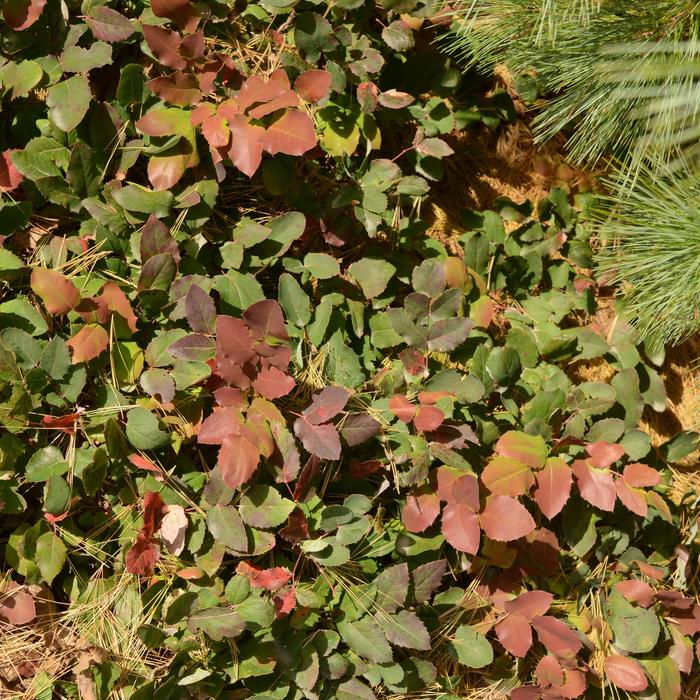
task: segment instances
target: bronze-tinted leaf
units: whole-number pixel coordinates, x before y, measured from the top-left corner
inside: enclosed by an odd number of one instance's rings
[[[87,362],[99,356],[109,345],[109,334],[102,326],[94,324],[88,324],[78,331],[67,343],[72,351],[72,363],[77,364],[83,362]]]
[[[172,20],[174,22],[188,34],[196,30],[201,14],[190,0],[151,0],[151,7],[155,16]]]
[[[539,641],[553,654],[564,656],[575,656],[582,646],[582,642],[576,633],[562,621],[550,616],[540,616],[533,619],[531,623],[537,633]]]
[[[573,481],[570,467],[560,458],[555,457],[547,460],[544,468],[536,473],[537,485],[534,496],[538,506],[544,515],[550,519],[554,518],[563,508],[569,498]]]
[[[183,106],[192,105],[197,103],[201,100],[203,96],[196,77],[187,73],[177,72],[168,77],[163,76],[152,79],[145,84],[154,93],[164,101],[174,105]]]
[[[287,110],[282,116],[266,129],[262,138],[263,149],[272,155],[279,153],[285,153],[289,155],[300,156],[315,147],[317,142],[313,121],[306,113],[298,110]]]
[[[0,153],[0,192],[8,192],[17,188],[24,179],[21,173],[17,170],[12,161],[11,156],[14,150],[6,150]]]
[[[535,482],[535,478],[531,467],[514,459],[496,456],[490,460],[484,469],[480,477],[482,482],[492,494],[516,497],[528,492]]]
[[[135,30],[135,28],[127,17],[111,8],[103,6],[96,6],[91,8],[88,15],[85,20],[95,37],[100,40],[108,42],[119,42],[128,38]]]
[[[16,31],[22,31],[32,26],[38,19],[41,15],[46,4],[46,0],[6,0],[3,5],[3,13],[5,20],[10,28]]]
[[[35,268],[31,275],[31,286],[33,290],[42,300],[48,312],[52,314],[64,314],[76,307],[80,301],[80,292],[68,278],[58,271],[45,268]]]
[[[615,685],[623,690],[633,692],[639,692],[644,690],[648,687],[648,682],[642,666],[635,660],[629,657],[614,654],[605,658],[604,667],[607,678]]]
[[[428,528],[435,520],[440,512],[440,501],[438,495],[426,488],[421,488],[408,495],[406,499],[406,503],[402,510],[402,514],[404,525],[409,532],[421,532]]]
[[[229,157],[234,166],[250,178],[254,175],[261,163],[263,150],[263,139],[265,131],[262,127],[250,124],[246,117],[238,115],[228,121],[231,135],[231,142],[228,152]]]
[[[613,511],[616,498],[616,490],[612,474],[607,470],[598,469],[590,465],[589,460],[576,460],[572,466],[573,472],[576,477],[578,487],[582,497],[592,505],[606,511]]]
[[[225,484],[231,488],[236,488],[250,479],[257,469],[260,458],[260,453],[257,447],[241,436],[234,435],[228,437],[224,440],[220,449],[217,464]]]
[[[463,503],[448,504],[443,510],[441,531],[448,543],[457,550],[470,554],[476,554],[479,548],[481,531],[477,514],[473,510]]]
[[[332,80],[331,75],[327,70],[321,69],[312,69],[303,73],[295,80],[294,87],[295,92],[306,102],[316,103],[321,100],[329,94]]]
[[[177,33],[158,26],[153,25],[143,24],[142,29],[147,44],[153,54],[160,63],[164,66],[179,70],[187,67],[187,62],[179,53],[181,38]]]
[[[535,529],[535,523],[530,514],[521,503],[509,496],[494,495],[487,498],[484,510],[480,516],[481,526],[487,536],[491,539],[498,541],[512,541],[526,535]]]
[[[499,641],[505,649],[515,656],[520,658],[524,657],[532,646],[532,632],[531,627],[527,619],[521,615],[514,614],[510,614],[495,626],[496,635]]]

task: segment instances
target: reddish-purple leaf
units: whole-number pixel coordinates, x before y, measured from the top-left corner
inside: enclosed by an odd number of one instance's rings
[[[77,364],[83,362],[87,362],[99,356],[109,345],[109,334],[102,326],[95,324],[88,324],[82,328],[70,339],[66,343],[71,348],[72,354],[72,363]]]
[[[402,514],[404,525],[409,532],[421,532],[428,528],[435,520],[440,512],[440,500],[436,494],[424,487],[408,495],[406,501]]]
[[[192,284],[189,289],[185,300],[186,318],[191,327],[196,333],[211,334],[215,331],[216,323],[216,310],[215,305],[210,296],[196,284]]]
[[[290,339],[285,327],[282,309],[279,303],[272,299],[265,299],[252,304],[243,314],[243,318],[253,336],[258,340],[275,345],[277,341],[286,341]]]
[[[497,454],[516,460],[530,467],[539,469],[544,466],[548,452],[547,445],[541,436],[537,435],[531,435],[518,431],[508,431],[499,438],[495,450]]]
[[[230,139],[231,133],[228,127],[228,123],[226,119],[219,115],[214,115],[204,120],[202,124],[202,134],[208,142],[213,148],[224,148],[228,146]]]
[[[388,404],[389,409],[404,423],[410,423],[413,419],[417,411],[417,407],[409,401],[405,395],[400,394],[396,394],[390,397]]]
[[[299,105],[299,97],[290,90],[286,90],[281,94],[268,102],[251,109],[247,111],[248,116],[254,119],[261,119],[269,114],[288,107],[295,107]]]
[[[536,631],[539,640],[547,649],[551,653],[560,656],[575,656],[581,647],[582,643],[577,634],[561,620],[550,616],[535,617],[531,622],[532,626]]]
[[[97,39],[108,42],[119,42],[125,40],[136,30],[128,18],[115,10],[104,6],[91,7],[89,14],[86,18],[86,22]]]
[[[622,445],[601,441],[586,445],[586,450],[590,457],[589,462],[594,466],[600,468],[607,468],[622,457],[626,453]]]
[[[320,392],[314,395],[312,402],[303,412],[304,418],[311,424],[320,424],[326,422],[335,416],[343,410],[348,400],[350,395],[347,389],[337,386],[331,386],[325,388]]]
[[[349,446],[354,446],[365,442],[379,432],[380,425],[375,419],[368,415],[364,414],[350,414],[344,422],[341,432],[343,438]]]
[[[174,358],[190,361],[196,361],[205,362],[209,361],[214,353],[215,347],[215,343],[210,337],[200,334],[190,334],[179,339],[168,347],[168,351]]]
[[[379,94],[378,99],[379,104],[389,109],[400,109],[408,106],[414,102],[415,98],[410,94],[392,89],[391,89]]]
[[[332,424],[328,423],[319,425],[309,423],[307,419],[302,416],[295,421],[294,426],[294,430],[296,434],[300,439],[305,449],[312,454],[322,459],[336,460],[340,458],[341,452],[341,445],[339,435],[337,430]]]
[[[480,477],[482,482],[492,494],[516,497],[527,493],[536,481],[531,467],[514,459],[498,456],[491,459],[484,469]]]
[[[156,191],[170,190],[181,179],[192,158],[192,147],[188,142],[181,140],[163,155],[151,156],[148,162],[147,171],[149,181]]]
[[[539,590],[534,590],[523,593],[514,599],[505,602],[504,607],[507,612],[522,616],[529,621],[535,617],[544,615],[552,604],[554,597],[551,593]]]
[[[58,271],[45,268],[35,268],[31,275],[31,288],[42,300],[49,313],[58,315],[66,313],[76,307],[80,301],[80,292],[68,278]]]
[[[251,587],[256,588],[260,588],[270,591],[275,591],[285,586],[292,576],[292,572],[285,567],[276,567],[268,569],[263,569],[244,561],[240,561],[236,568],[236,573],[245,577],[250,581]]]
[[[33,621],[36,617],[36,609],[33,597],[28,592],[24,591],[20,585],[12,581],[6,581],[0,587],[0,621],[12,625],[22,625]]]
[[[41,15],[46,4],[46,0],[5,0],[3,7],[3,13],[5,20],[10,28],[16,31],[22,31],[33,25]]]
[[[236,408],[230,407],[223,407],[225,408],[216,409],[205,419],[200,428],[197,438],[200,444],[217,445],[221,445],[227,437],[238,435],[243,424],[242,414]]]
[[[296,605],[296,590],[294,586],[291,586],[287,592],[278,594],[272,599],[275,606],[275,615],[276,619],[281,619],[290,613]]]
[[[167,18],[174,22],[188,34],[195,31],[200,19],[200,13],[190,0],[151,0],[151,7],[154,15],[161,18]]]
[[[219,452],[217,464],[220,470],[223,481],[230,488],[236,488],[250,479],[257,469],[260,458],[260,453],[257,447],[242,436],[234,435],[226,438],[223,442]]]
[[[413,421],[415,427],[418,431],[425,432],[436,430],[443,423],[445,416],[443,412],[437,407],[428,405],[420,405],[418,409]]]
[[[203,96],[196,77],[190,74],[180,72],[176,72],[170,76],[163,76],[152,79],[145,84],[150,90],[164,101],[174,105],[183,106],[192,105],[197,103],[201,100]]]
[[[558,660],[554,656],[548,655],[542,658],[535,669],[535,677],[539,685],[543,687],[560,686],[564,684],[565,680],[564,672]]]
[[[304,112],[297,110],[287,110],[284,114],[265,130],[262,140],[263,149],[271,154],[284,153],[289,155],[300,156],[316,146],[317,140],[313,122],[310,116]]]
[[[646,465],[639,463],[632,463],[627,465],[624,469],[622,476],[625,482],[631,487],[641,488],[644,487],[654,487],[660,483],[661,477],[658,471]]]
[[[532,646],[532,632],[531,627],[527,619],[520,615],[514,614],[510,614],[495,626],[495,631],[498,639],[502,646],[513,655],[520,658],[524,657]]]
[[[141,262],[144,263],[152,257],[159,254],[166,253],[175,259],[176,263],[179,263],[180,259],[179,249],[177,243],[170,233],[168,228],[153,215],[150,215],[143,227],[141,234],[140,249]]]
[[[457,550],[470,554],[476,554],[479,548],[481,531],[477,514],[473,510],[463,503],[448,504],[443,510],[441,531],[448,543]]]
[[[615,488],[617,496],[626,508],[643,518],[647,516],[648,508],[645,492],[643,490],[631,487],[624,478],[617,478],[615,481]]]
[[[280,69],[271,74],[270,79],[266,81],[257,76],[252,76],[245,81],[236,97],[236,102],[241,112],[245,112],[249,108],[256,104],[264,104],[284,94],[290,90],[290,86],[288,78],[284,70]]]
[[[188,62],[181,56],[179,51],[181,42],[181,37],[177,33],[158,26],[153,25],[143,24],[142,29],[146,42],[154,56],[163,65],[178,70],[185,68]]]
[[[510,696],[511,700],[541,700],[542,696],[541,689],[535,686],[520,686],[512,691]],[[551,699],[556,700],[556,696]]]
[[[512,497],[495,495],[487,498],[484,510],[480,516],[481,527],[490,539],[498,541],[512,541],[526,535],[535,529],[535,523],[532,517],[523,505]]]
[[[8,192],[17,188],[23,180],[23,176],[15,167],[11,157],[14,150],[6,150],[0,154],[0,192]]]
[[[621,595],[629,601],[636,603],[646,608],[652,604],[655,591],[648,583],[638,579],[631,579],[616,583],[615,588]]]
[[[289,375],[274,367],[269,367],[261,370],[253,382],[253,386],[256,391],[267,399],[275,399],[286,395],[295,387],[295,380]]]
[[[321,100],[329,94],[332,80],[331,75],[327,70],[321,69],[313,69],[307,71],[302,74],[295,80],[294,87],[295,92],[306,102],[315,103]]]
[[[157,545],[148,538],[142,532],[137,535],[136,540],[129,551],[126,556],[126,571],[133,574],[144,575],[152,575],[155,565],[159,558],[159,553]]]
[[[165,505],[159,493],[157,492],[148,491],[144,496],[143,501],[144,511],[143,516],[144,524],[141,532],[149,539],[159,530],[165,511]]]
[[[555,694],[554,697],[560,696],[568,699],[572,699],[580,697],[586,689],[587,685],[586,678],[583,672],[575,669],[565,669],[565,681],[563,685],[553,687],[552,690]]]
[[[648,686],[648,682],[642,666],[634,659],[627,657],[613,654],[605,659],[604,663],[604,667],[607,678],[615,685],[623,690],[633,692],[637,692],[645,690]]]
[[[262,127],[250,124],[246,117],[238,115],[229,120],[229,127],[231,134],[231,142],[228,152],[229,157],[234,166],[248,177],[252,177],[260,165],[262,158],[265,131]]]
[[[216,320],[216,327],[217,345],[216,352],[217,372],[224,379],[230,383],[234,383],[239,378],[240,366],[256,357],[253,348],[253,339],[246,324],[242,320],[220,314]]]
[[[606,511],[613,511],[616,498],[616,491],[613,476],[608,470],[602,470],[591,466],[588,460],[575,460],[572,468],[577,480],[577,484],[582,497],[592,505]]]
[[[573,480],[570,467],[561,458],[555,457],[547,460],[544,468],[536,473],[537,487],[534,493],[535,500],[542,513],[549,519],[554,518],[562,509],[569,499]]]

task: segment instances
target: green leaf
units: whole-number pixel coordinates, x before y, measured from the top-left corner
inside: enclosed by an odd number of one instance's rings
[[[68,132],[77,127],[87,112],[92,96],[89,83],[86,77],[79,74],[50,87],[47,91],[46,102],[49,108],[49,119],[63,131]]]
[[[129,441],[136,449],[145,450],[151,450],[163,447],[171,442],[169,433],[161,430],[159,424],[157,417],[149,411],[141,407],[137,407],[130,410],[128,414],[126,428],[126,435]]]
[[[40,366],[53,380],[59,380],[63,378],[71,366],[71,360],[69,351],[65,342],[58,336],[54,336],[45,346],[40,359]]]
[[[47,481],[51,476],[65,474],[68,470],[68,465],[65,461],[63,455],[59,449],[54,446],[49,446],[37,450],[32,456],[26,466],[25,478],[31,482],[40,482]]]
[[[640,659],[641,664],[645,667],[646,671],[653,680],[658,692],[658,700],[677,700],[681,695],[682,687],[680,671],[676,660],[669,655],[656,659]]]
[[[304,258],[303,265],[312,275],[318,279],[330,279],[336,277],[340,274],[340,268],[338,262],[334,258],[327,254],[321,253],[308,253]]]
[[[152,214],[159,218],[165,218],[169,213],[174,201],[173,193],[166,191],[154,191],[137,184],[130,184],[113,191],[112,195],[117,203],[125,209],[131,211],[147,214]]]
[[[207,512],[207,526],[215,541],[219,542],[232,550],[239,552],[247,552],[248,548],[248,541],[245,528],[242,520],[237,510],[233,506],[216,505]]]
[[[239,512],[243,522],[251,526],[264,529],[276,527],[286,521],[289,515],[296,507],[293,501],[281,497],[277,490],[270,486],[258,485],[247,490],[241,498],[239,505]]]
[[[245,629],[245,623],[242,617],[234,610],[222,607],[215,607],[206,609],[196,610],[189,618],[188,625],[193,631],[200,630],[204,632],[214,641],[220,641],[226,638],[238,637]]]
[[[613,592],[608,600],[611,616],[607,619],[614,634],[614,643],[618,648],[631,653],[638,654],[650,652],[656,645],[661,631],[658,619],[654,610],[632,605],[618,593]]]
[[[396,272],[394,265],[383,260],[366,258],[352,264],[348,269],[348,274],[357,282],[366,298],[371,299],[382,294],[385,290],[390,280]]]
[[[139,104],[144,100],[145,86],[145,79],[143,67],[137,64],[128,64],[122,69],[119,82],[116,93],[117,100],[122,106],[127,107],[133,104]]]
[[[413,612],[403,610],[399,612],[388,616],[380,616],[378,620],[387,638],[391,643],[404,648],[423,650],[431,650],[430,636],[422,620]]]
[[[311,318],[311,305],[309,297],[303,290],[295,278],[288,273],[283,273],[279,279],[279,290],[278,295],[279,301],[284,310],[287,320],[291,323],[299,327],[303,327],[307,325]]]
[[[46,512],[57,516],[66,512],[70,505],[71,495],[71,491],[70,487],[63,477],[55,474],[47,480],[44,490],[44,508]]]
[[[62,540],[52,532],[46,532],[37,539],[36,546],[36,562],[42,577],[45,582],[50,585],[61,570],[66,560],[66,548]]]
[[[481,668],[490,664],[493,660],[493,648],[484,635],[478,632],[468,625],[460,625],[457,629],[453,638],[450,643],[450,651],[459,663],[471,668]]]
[[[100,41],[98,41],[85,48],[75,45],[67,47],[63,52],[60,59],[64,72],[69,73],[86,73],[93,69],[107,65],[112,61],[112,49],[110,45]]]
[[[354,622],[338,622],[338,631],[345,643],[358,655],[375,663],[390,663],[393,659],[391,648],[381,628],[368,617]]]
[[[337,700],[376,700],[376,696],[369,687],[355,677],[340,684],[337,689],[335,696]]]

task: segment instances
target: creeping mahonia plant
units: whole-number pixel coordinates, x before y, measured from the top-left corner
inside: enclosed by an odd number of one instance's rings
[[[459,698],[474,690],[519,700],[628,696],[672,700],[697,692],[700,646],[698,499],[675,478],[673,465],[693,452],[699,435],[688,431],[653,445],[641,421],[666,409],[662,348],[638,344],[621,309],[599,308],[602,290],[591,270],[589,194],[555,189],[537,205],[500,199],[489,212],[465,212],[449,245],[427,235],[427,199],[466,128],[495,129],[511,115],[504,92],[487,95],[483,83],[462,78],[434,43],[450,12],[429,0],[391,2],[280,0],[253,2],[0,0],[0,96],[4,113],[0,148],[0,696],[42,698],[229,698],[343,700],[400,697]]]

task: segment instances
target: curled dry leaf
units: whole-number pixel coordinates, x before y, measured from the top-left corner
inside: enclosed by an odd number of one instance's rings
[[[160,536],[162,541],[170,553],[177,556],[184,550],[185,540],[188,524],[188,520],[183,507],[178,505],[168,505],[167,511],[162,520],[160,528]]]

